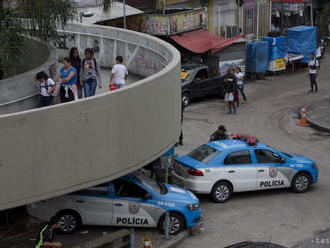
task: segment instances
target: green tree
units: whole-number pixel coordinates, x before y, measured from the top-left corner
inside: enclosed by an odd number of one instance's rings
[[[320,17],[320,28],[323,34],[329,35],[328,32],[328,25],[330,21],[330,1],[328,0],[326,1],[324,1],[324,5],[322,9],[322,11]]]
[[[71,0],[0,0],[0,53],[0,80],[4,77],[8,76],[8,68],[20,62],[20,55],[22,55],[24,43],[24,38],[28,36],[38,38],[48,42],[51,41],[55,41],[58,37],[56,30],[58,25],[65,26],[69,20],[71,20],[77,17],[75,8]],[[104,10],[107,11],[111,8],[111,4],[114,0],[103,0]]]
[[[22,48],[24,45],[24,38],[27,36],[39,38],[45,41],[57,40],[57,33],[56,31],[57,25],[65,25],[70,20],[76,17],[75,9],[71,1],[67,0],[16,0],[12,1],[0,0],[0,45],[0,79],[7,76],[8,68],[16,63],[20,62],[19,58],[22,53]]]

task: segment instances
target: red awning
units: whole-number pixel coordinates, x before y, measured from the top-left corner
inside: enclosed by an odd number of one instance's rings
[[[186,49],[199,54],[205,53],[209,51],[214,52],[221,50],[230,45],[242,37],[226,38],[218,37],[218,36],[210,33],[202,29],[192,31],[188,32],[184,32],[184,33],[171,36],[171,40],[172,39]]]

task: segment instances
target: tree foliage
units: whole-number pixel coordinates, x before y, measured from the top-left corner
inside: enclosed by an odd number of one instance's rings
[[[2,75],[6,76],[6,69],[14,64],[19,62],[19,58],[22,52],[22,48],[24,44],[24,38],[27,36],[39,38],[46,41],[56,40],[58,36],[56,30],[58,25],[65,25],[70,20],[76,17],[76,13],[71,1],[67,0],[16,0],[14,4],[8,4],[8,1],[0,0],[0,51],[0,80]]]
[[[320,28],[322,32],[322,33],[326,34],[330,35],[330,34],[328,34],[328,26],[330,19],[330,1],[325,1],[320,17]]]
[[[57,39],[57,34],[56,30],[58,25],[64,25],[71,19],[75,18],[76,14],[71,2],[67,0],[24,0],[19,7],[19,11],[22,13],[22,17],[27,19],[29,28],[27,30],[32,37],[38,37],[45,41]]]

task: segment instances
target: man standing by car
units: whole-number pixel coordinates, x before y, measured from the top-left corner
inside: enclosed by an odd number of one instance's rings
[[[53,216],[50,220],[50,222],[45,226],[43,228],[38,235],[36,243],[35,248],[43,248],[50,247],[52,248],[57,247],[55,248],[60,247],[62,246],[61,242],[54,242],[53,239],[54,234],[54,230],[59,228],[60,226],[59,219],[55,216]]]
[[[315,92],[319,91],[318,90],[318,86],[316,80],[317,75],[319,68],[319,63],[317,59],[315,57],[314,53],[311,53],[311,59],[309,63],[308,63],[310,79],[311,89],[309,92],[313,92],[314,90],[314,84],[315,86]]]
[[[221,125],[217,128],[219,129],[213,133],[210,138],[210,142],[215,141],[228,139],[229,137],[227,133],[225,132],[227,131],[225,127],[226,126]]]

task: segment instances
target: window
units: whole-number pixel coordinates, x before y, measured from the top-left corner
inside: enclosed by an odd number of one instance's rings
[[[290,154],[285,152],[282,152],[283,154],[290,158],[292,158],[294,157]]]
[[[243,151],[234,152],[228,155],[225,159],[224,164],[227,165],[235,165],[246,164],[250,164],[252,163],[249,150],[248,152],[247,150]]]
[[[186,70],[188,71],[183,71],[188,74],[186,78],[181,80],[182,82],[186,82],[187,80],[187,82],[191,81],[194,74],[194,70]]]
[[[108,184],[106,183],[104,184],[98,185],[96,186],[81,190],[76,192],[76,194],[81,194],[91,196],[108,196]]]
[[[217,155],[221,152],[217,150],[206,145],[203,145],[199,147],[195,149],[195,150],[188,154],[188,156],[203,163],[207,163]]]
[[[194,81],[199,81],[204,80],[208,78],[207,70],[206,69],[202,69],[198,71],[194,79]]]
[[[141,174],[137,176],[137,177],[142,183],[151,189],[155,192],[159,194],[167,194],[167,188],[162,182],[158,181],[158,182],[147,177]]]
[[[267,150],[256,149],[255,152],[255,153],[258,163],[281,163],[282,158],[278,155],[271,151]]]
[[[116,196],[126,197],[137,198],[142,198],[146,196],[147,195],[147,191],[144,190],[144,189],[137,185],[133,183],[127,181],[121,180],[115,180],[114,183],[115,188],[115,192]]]

